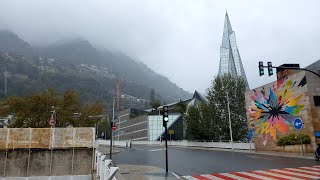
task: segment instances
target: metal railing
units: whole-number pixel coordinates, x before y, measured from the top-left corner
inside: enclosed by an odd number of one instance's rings
[[[96,151],[95,154],[95,161],[96,175],[99,180],[116,180],[115,176],[119,169],[119,167],[112,167],[112,160],[109,159],[108,160],[106,155],[102,155],[99,151]]]

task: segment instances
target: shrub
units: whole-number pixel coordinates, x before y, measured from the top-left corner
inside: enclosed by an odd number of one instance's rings
[[[302,139],[302,143],[305,144],[309,144],[311,143],[311,139],[310,139],[309,135],[301,134],[295,135],[297,134],[291,134],[289,135],[288,135],[278,139],[277,144],[276,142],[277,146],[279,146],[294,145],[301,144],[300,139],[300,135]]]

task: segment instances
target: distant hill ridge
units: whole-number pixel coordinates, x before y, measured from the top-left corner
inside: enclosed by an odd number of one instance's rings
[[[190,98],[191,94],[185,91],[172,82],[167,78],[156,73],[141,62],[137,62],[133,59],[122,53],[96,49],[89,41],[82,39],[76,39],[62,42],[44,47],[33,47],[13,33],[9,31],[0,31],[0,49],[9,52],[25,56],[25,59],[34,70],[40,73],[39,78],[45,74],[51,77],[42,78],[41,83],[50,84],[50,81],[56,80],[60,78],[59,85],[64,86],[59,89],[78,88],[76,83],[80,83],[87,78],[87,84],[92,84],[85,87],[81,92],[84,97],[90,98],[93,94],[97,93],[97,96],[101,95],[107,89],[111,91],[115,89],[115,85],[116,79],[120,79],[121,83],[121,89],[122,93],[145,99],[149,99],[151,89],[154,88],[159,99],[168,103],[184,99]],[[102,72],[88,68],[91,66],[97,66]],[[40,57],[46,61],[39,61]],[[33,79],[33,81],[40,81],[39,79]],[[49,63],[48,59],[54,60]],[[0,72],[4,72],[3,67]],[[94,91],[89,89],[94,87]],[[1,84],[0,89],[0,98],[1,94]],[[14,68],[10,70],[15,71]],[[79,82],[72,82],[76,80]]]

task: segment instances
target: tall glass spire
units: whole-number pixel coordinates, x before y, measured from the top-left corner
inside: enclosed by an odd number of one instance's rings
[[[236,42],[235,32],[232,29],[230,21],[227,12],[226,13],[225,18],[223,35],[222,44],[220,48],[220,60],[219,71],[218,75],[229,74],[233,76],[239,76],[243,77],[244,80],[246,85],[246,89],[250,89],[248,83],[242,63],[238,49]]]

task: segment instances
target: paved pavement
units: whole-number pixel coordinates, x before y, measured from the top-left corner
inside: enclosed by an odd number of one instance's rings
[[[181,176],[185,176],[207,174],[238,172],[247,172],[274,169],[305,167],[308,167],[320,165],[320,163],[315,161],[316,160],[308,159],[287,157],[273,156],[250,153],[223,151],[215,151],[203,149],[197,149],[173,147],[169,147],[169,171]],[[135,145],[134,147],[123,149],[120,153],[113,155],[113,162],[117,164],[138,165],[152,166],[165,169],[165,152],[162,146],[157,146]]]

